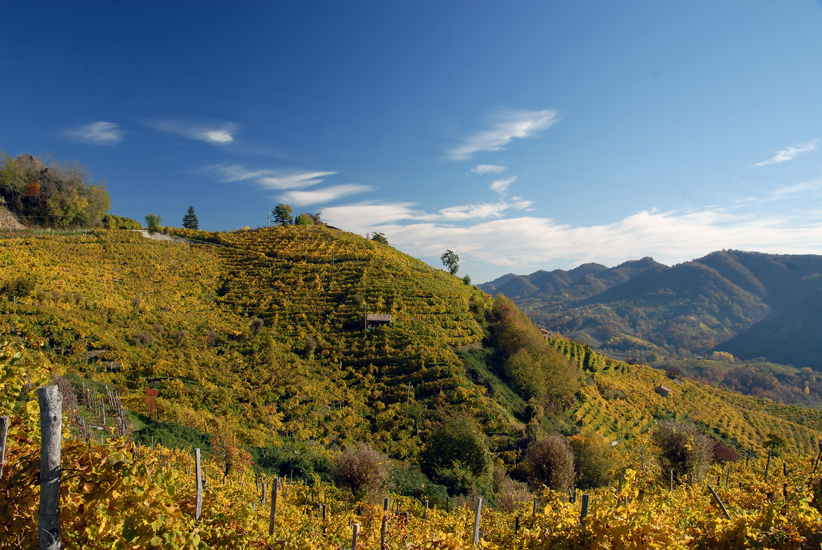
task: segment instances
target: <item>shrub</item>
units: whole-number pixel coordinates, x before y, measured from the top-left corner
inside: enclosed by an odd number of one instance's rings
[[[58,376],[53,380],[53,384],[56,384],[62,397],[62,410],[64,414],[68,415],[78,409],[78,402],[74,391],[74,387],[70,380],[62,376]]]
[[[607,485],[613,479],[610,472],[616,464],[612,456],[613,448],[598,432],[587,432],[570,437],[570,443],[575,459],[575,468],[577,479],[577,486],[581,489],[595,488]]]
[[[720,442],[714,442],[712,448],[712,458],[714,462],[720,463],[735,462],[740,459],[740,455],[735,449]]]
[[[356,500],[360,500],[373,495],[385,484],[387,470],[385,457],[362,441],[356,445],[347,447],[335,460],[335,479],[337,483],[349,489]]]
[[[390,488],[395,492],[401,495],[414,498],[420,501],[427,499],[429,501],[429,505],[434,506],[446,507],[448,503],[448,493],[447,488],[443,485],[436,483],[423,473],[418,466],[405,467],[397,466],[392,466],[389,471],[388,482]]]
[[[145,217],[145,219],[148,231],[153,234],[160,232],[161,217],[155,214],[150,214]]]
[[[217,343],[218,336],[215,330],[209,330],[208,335],[208,342],[210,347],[214,347]]]
[[[709,469],[712,456],[713,442],[695,426],[671,421],[660,421],[653,433],[653,440],[661,452],[659,458],[664,471],[674,470],[679,476],[692,475],[695,480],[701,480]]]
[[[504,469],[495,465],[493,473],[493,483],[495,494],[495,498],[497,507],[505,511],[513,511],[523,503],[531,501],[532,496],[528,489],[527,484],[511,479]]]
[[[251,452],[255,463],[266,472],[280,476],[292,476],[296,479],[307,481],[317,478],[326,482],[332,482],[334,471],[334,464],[329,458],[324,450],[318,446],[311,446],[305,443],[298,442],[285,444],[276,447],[258,448],[252,448]]]
[[[177,346],[180,346],[185,340],[187,336],[187,331],[183,330],[179,330],[176,334],[175,338]]]
[[[575,479],[573,451],[567,438],[557,434],[552,434],[533,443],[527,448],[525,461],[529,472],[529,485],[535,490],[543,484],[556,491],[567,491],[573,484]]]
[[[0,292],[1,292],[10,298],[21,298],[30,295],[34,290],[37,283],[37,279],[36,275],[23,275],[5,284],[0,288]]]
[[[462,493],[478,478],[485,476],[489,473],[492,463],[486,444],[486,438],[474,420],[468,417],[457,417],[444,420],[435,426],[425,443],[425,447],[420,454],[421,471],[434,480],[448,486],[452,493]]]
[[[155,338],[149,333],[145,332],[141,332],[134,336],[134,345],[141,345],[145,346],[150,345],[156,342]]]
[[[261,331],[264,324],[263,320],[259,318],[255,318],[252,322],[251,325],[251,330],[254,335],[256,335]]]

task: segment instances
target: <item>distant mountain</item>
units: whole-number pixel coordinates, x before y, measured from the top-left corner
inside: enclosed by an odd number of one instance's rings
[[[818,291],[801,299],[780,312],[758,323],[718,346],[718,350],[727,351],[737,356],[749,358],[754,357],[764,357],[776,362],[802,367],[809,367],[815,370],[822,370],[822,295],[822,291]]]
[[[821,355],[807,337],[808,327],[822,326],[822,308],[801,304],[822,287],[822,255],[779,255],[727,250],[712,253],[702,258],[669,267],[647,258],[610,268],[597,264],[585,264],[572,270],[539,271],[526,276],[508,275],[479,287],[492,294],[502,293],[512,299],[539,325],[585,342],[615,357],[647,358],[655,354],[672,357],[687,357],[707,353],[719,346],[743,358],[764,357],[772,361],[822,369],[822,360],[808,358]],[[788,360],[785,351],[775,356],[776,348],[792,350],[794,360]],[[779,333],[780,344],[767,343],[767,337]],[[802,326],[790,311],[801,312]],[[761,322],[763,327],[757,333],[754,326]],[[751,337],[742,337],[750,329]]]

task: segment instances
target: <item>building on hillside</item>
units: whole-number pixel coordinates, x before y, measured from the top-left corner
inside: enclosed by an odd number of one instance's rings
[[[666,386],[660,385],[656,387],[655,386],[654,391],[663,397],[669,397],[672,390]]]
[[[392,319],[392,315],[388,314],[366,314],[366,329],[370,330],[376,328],[380,326],[386,326],[390,324]]]

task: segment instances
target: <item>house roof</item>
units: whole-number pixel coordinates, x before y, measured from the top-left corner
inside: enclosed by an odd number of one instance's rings
[[[661,385],[660,385],[653,389],[656,391],[660,390],[669,392],[673,391],[671,389],[665,386]]]

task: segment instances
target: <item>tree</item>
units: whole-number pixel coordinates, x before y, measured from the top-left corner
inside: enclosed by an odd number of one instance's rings
[[[193,206],[189,206],[187,213],[183,219],[183,228],[187,229],[198,230],[198,220],[194,212]]]
[[[145,219],[148,231],[151,233],[155,233],[160,231],[161,217],[153,213],[146,216]]]
[[[452,275],[456,275],[459,269],[459,264],[458,266],[459,259],[458,255],[451,250],[447,250],[446,252],[442,254],[441,259],[445,267]]]
[[[293,208],[289,205],[283,203],[279,203],[273,210],[272,213],[276,225],[282,225],[280,226],[291,225],[293,222]]]
[[[374,493],[383,486],[387,475],[386,458],[365,443],[360,442],[356,445],[347,447],[336,459],[334,472],[336,481],[341,485],[348,487],[355,499],[360,500]]]
[[[469,417],[454,417],[445,419],[434,427],[420,455],[420,465],[423,473],[439,483],[447,486],[454,493],[466,493],[478,479],[487,477],[492,467],[492,459],[488,450],[485,436],[474,420]]]
[[[380,232],[376,232],[371,234],[371,240],[384,245],[389,245],[389,243],[387,239],[384,234]]]
[[[762,444],[767,448],[771,449],[772,451],[778,448],[783,448],[787,446],[787,440],[779,434],[774,432],[772,432],[767,434],[765,439]]]
[[[661,452],[659,458],[665,472],[673,470],[681,476],[691,474],[697,482],[708,472],[712,457],[713,441],[701,432],[696,426],[669,421],[661,421],[653,432],[653,440]]]
[[[525,462],[529,472],[529,482],[533,489],[538,489],[542,484],[556,491],[567,491],[574,483],[575,478],[574,465],[574,457],[571,446],[567,438],[557,434],[553,434],[536,441],[527,448]]]

